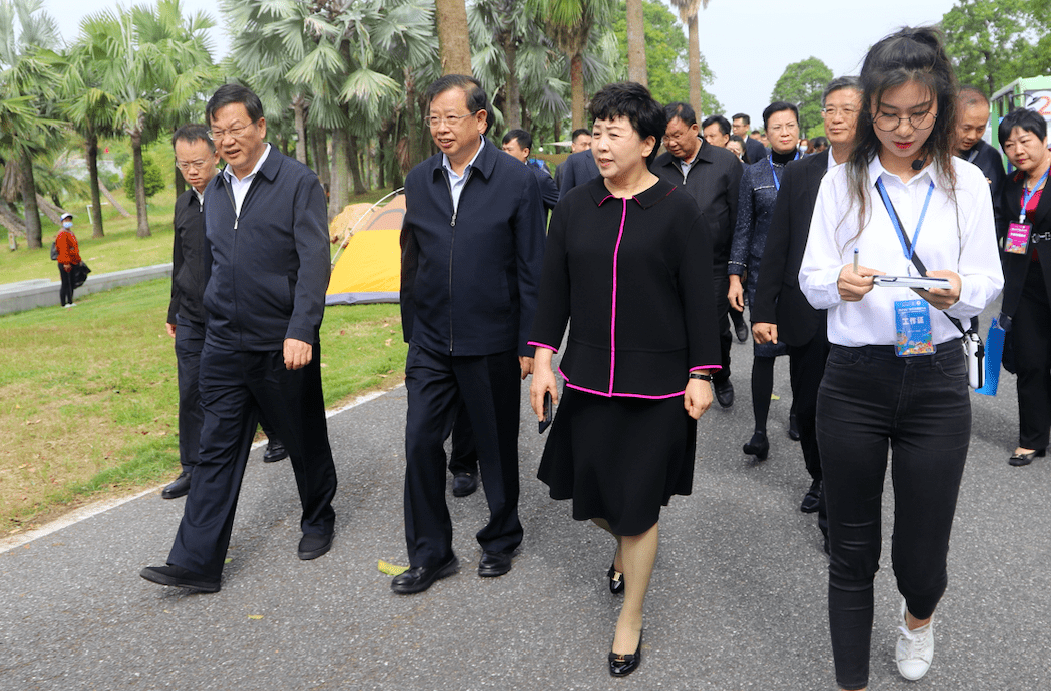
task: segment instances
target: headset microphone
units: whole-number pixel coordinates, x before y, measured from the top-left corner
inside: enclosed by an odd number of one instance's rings
[[[923,168],[926,163],[927,155],[925,154],[923,158],[912,161],[911,168],[915,171],[919,171]]]

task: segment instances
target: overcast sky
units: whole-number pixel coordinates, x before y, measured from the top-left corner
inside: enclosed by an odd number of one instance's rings
[[[773,87],[787,65],[814,56],[826,63],[836,76],[857,73],[862,59],[869,46],[901,26],[937,23],[954,4],[954,0],[887,0],[877,3],[851,0],[711,0],[709,7],[698,15],[701,50],[716,76],[715,82],[707,88],[723,103],[729,114],[747,112],[761,125],[761,112],[769,102]],[[117,3],[104,0],[45,0],[45,9],[56,18],[67,41],[75,40],[81,18],[98,10],[115,8]],[[183,0],[184,12],[208,11],[219,22],[218,1]],[[211,31],[218,59],[228,51],[229,39],[221,28]]]

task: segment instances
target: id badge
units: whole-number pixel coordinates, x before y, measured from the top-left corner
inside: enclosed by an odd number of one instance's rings
[[[1004,249],[1004,253],[1022,254],[1026,254],[1032,228],[1031,224],[1016,223],[1012,222],[1009,226]]]
[[[896,344],[896,354],[900,357],[908,357],[920,355],[929,355],[935,353],[935,346],[933,342],[929,305],[926,301],[921,299],[896,301],[895,306],[897,339]]]

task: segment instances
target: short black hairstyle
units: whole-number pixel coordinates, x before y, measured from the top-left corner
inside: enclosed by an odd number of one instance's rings
[[[810,140],[810,147],[807,151],[812,151],[820,147],[820,148],[824,149],[828,148],[830,144],[829,140],[826,137],[820,136],[814,138]]]
[[[467,109],[472,113],[485,109],[489,111],[487,94],[479,81],[472,76],[459,74],[448,74],[442,76],[429,85],[425,93],[425,100],[428,105],[438,95],[455,88],[461,89],[465,92]]]
[[[591,131],[581,128],[573,131],[571,137],[571,141],[575,142],[580,136],[591,136]]]
[[[710,116],[703,121],[702,126],[702,130],[707,128],[714,124],[718,125],[723,135],[731,135],[731,124],[724,116],[717,114]]]
[[[972,85],[961,85],[958,92],[958,99],[961,109],[979,104],[990,105],[989,99],[983,91],[977,87]]]
[[[210,124],[218,110],[230,104],[239,103],[243,104],[252,123],[258,122],[264,115],[261,100],[251,89],[239,84],[229,83],[220,86],[209,100],[206,106],[206,121]]]
[[[217,150],[214,142],[209,135],[210,129],[206,126],[202,124],[189,124],[181,127],[175,132],[172,138],[172,144],[173,148],[180,140],[192,145],[199,141],[205,142],[213,153]]]
[[[642,141],[653,136],[654,145],[647,159],[647,164],[652,163],[656,156],[660,142],[664,135],[666,126],[665,112],[658,102],[654,100],[646,87],[636,82],[620,82],[608,84],[600,89],[592,98],[589,109],[593,122],[598,119],[611,120],[619,115],[627,118],[633,129]]]
[[[513,140],[517,141],[519,148],[524,149],[532,149],[533,139],[530,133],[521,129],[514,129],[505,134],[502,140],[502,144],[507,144]]]
[[[1015,128],[1019,128],[1036,136],[1042,141],[1047,138],[1047,125],[1043,117],[1036,111],[1026,108],[1021,108],[1009,112],[1000,123],[998,129],[998,139],[1002,149],[1004,144]]]
[[[743,113],[737,113],[732,116],[731,120],[735,120],[740,119],[742,120],[744,125],[749,126],[751,123],[750,117],[748,114],[741,112]]]
[[[768,119],[775,113],[787,110],[792,110],[798,124],[799,119],[798,108],[795,104],[785,101],[775,101],[766,107],[763,112],[764,129],[768,128]]]
[[[664,108],[664,112],[666,123],[671,121],[676,118],[680,118],[688,129],[697,123],[696,114],[694,109],[690,104],[683,102],[670,102]]]
[[[860,96],[861,88],[858,76],[850,76],[848,75],[835,78],[829,82],[822,94],[821,102],[823,107],[829,95],[834,92],[843,89],[853,89],[859,92]]]

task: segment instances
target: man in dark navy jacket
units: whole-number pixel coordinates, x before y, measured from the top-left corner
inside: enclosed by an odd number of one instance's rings
[[[406,366],[408,405],[406,431],[405,527],[410,569],[392,580],[391,589],[402,594],[418,592],[458,570],[458,560],[452,550],[452,526],[445,498],[445,456],[441,442],[449,435],[458,401],[462,397],[474,437],[491,520],[476,536],[484,551],[477,567],[480,577],[499,576],[507,572],[524,533],[516,511],[519,493],[518,456],[520,380],[532,371],[532,348],[526,343],[535,310],[544,249],[544,211],[536,178],[528,169],[484,139],[488,106],[485,92],[473,77],[446,74],[429,87],[427,124],[440,153],[414,168],[405,179],[406,211],[401,237],[402,253],[401,303],[404,335],[409,345]]]
[[[245,87],[229,83],[219,88],[206,107],[211,135],[228,167],[208,185],[205,194],[205,228],[212,259],[204,297],[207,320],[199,383],[204,416],[200,460],[193,473],[184,515],[165,567],[146,567],[140,575],[150,581],[206,592],[217,592],[231,535],[239,490],[260,412],[266,415],[289,451],[302,505],[299,559],[310,560],[325,554],[333,544],[334,512],[331,504],[336,488],[336,475],[328,438],[321,384],[319,330],[323,315],[330,261],[325,196],[315,173],[266,143],[266,123],[258,96]]]

